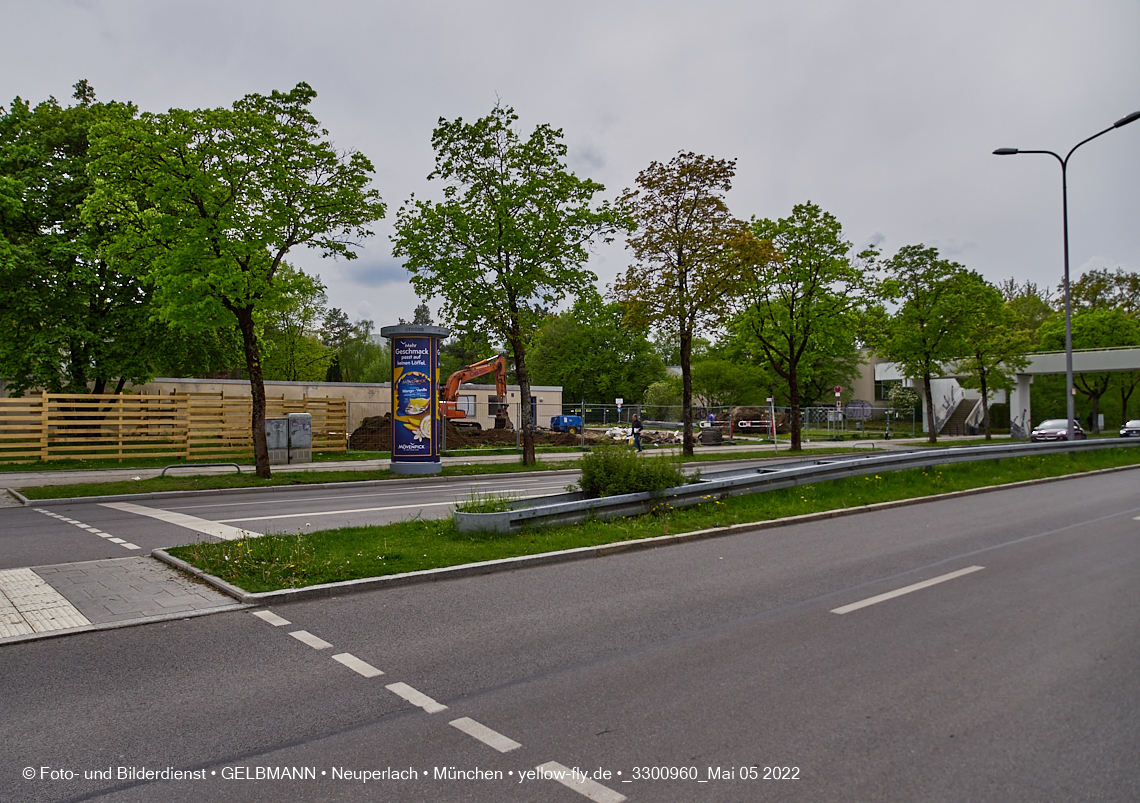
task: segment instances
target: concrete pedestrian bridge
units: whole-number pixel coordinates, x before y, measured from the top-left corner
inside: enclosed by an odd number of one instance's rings
[[[1027,437],[1031,426],[1031,386],[1034,377],[1040,375],[1063,375],[1066,371],[1066,352],[1060,351],[1027,354],[1028,364],[1016,374],[1014,387],[1009,397],[1012,437]],[[1140,371],[1140,346],[1073,350],[1073,374]],[[978,414],[980,415],[980,393],[962,390],[956,380],[966,375],[951,370],[932,380],[931,387],[937,409],[935,419],[940,427],[947,421],[963,401],[975,400]],[[896,363],[881,363],[874,366],[876,381],[911,381],[918,390],[922,381],[903,376]],[[924,414],[923,418],[925,431],[925,398],[923,398]]]

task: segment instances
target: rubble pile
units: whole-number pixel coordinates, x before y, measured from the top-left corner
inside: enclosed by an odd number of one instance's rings
[[[453,422],[448,421],[445,444],[446,451],[483,446],[515,446],[516,436],[513,430],[499,429],[477,430],[457,428]],[[373,416],[365,418],[357,429],[350,435],[348,444],[351,451],[388,451],[391,447],[391,414],[387,413],[382,416]],[[580,443],[580,435],[537,430],[535,434],[535,445],[575,446]],[[587,435],[587,442],[592,442],[592,438]]]

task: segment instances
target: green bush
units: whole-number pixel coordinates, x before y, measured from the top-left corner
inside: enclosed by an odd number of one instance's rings
[[[686,479],[679,463],[668,457],[639,458],[632,448],[618,446],[596,447],[579,461],[582,474],[577,487],[589,497],[601,497],[630,493],[645,492],[660,493],[668,488],[685,484]]]

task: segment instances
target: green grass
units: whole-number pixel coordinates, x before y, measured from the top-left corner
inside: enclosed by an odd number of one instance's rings
[[[901,471],[820,483],[733,499],[636,518],[536,529],[517,534],[477,534],[457,532],[451,520],[415,520],[387,525],[346,528],[291,535],[273,535],[220,543],[198,543],[167,550],[178,557],[251,593],[457,565],[768,520],[1046,477],[1065,475],[1113,467],[1140,464],[1140,448],[1015,458]]]

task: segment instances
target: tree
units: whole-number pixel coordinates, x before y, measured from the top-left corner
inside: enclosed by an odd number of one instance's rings
[[[1118,309],[1132,317],[1140,316],[1140,273],[1125,271],[1119,267],[1113,274],[1106,269],[1092,270],[1084,274],[1070,286],[1070,295],[1074,311],[1082,309]]]
[[[605,187],[567,171],[561,130],[540,124],[524,142],[514,127],[518,119],[513,109],[496,105],[489,115],[472,123],[440,119],[431,139],[436,153],[435,168],[428,178],[444,181],[443,202],[419,201],[413,196],[399,211],[394,239],[394,254],[403,257],[419,298],[443,298],[443,315],[458,320],[464,330],[477,329],[508,346],[521,394],[521,424],[524,464],[534,463],[534,429],[527,352],[530,339],[548,307],[595,281],[594,275],[583,267],[588,258],[588,245],[595,240],[608,242],[624,220],[607,202],[595,207],[591,199]]]
[[[625,326],[622,308],[616,303],[606,304],[592,287],[583,292],[569,312],[547,317],[536,334],[530,352],[533,381],[537,384],[560,385],[565,389],[567,398],[587,398],[609,402],[618,397],[625,399],[627,404],[640,403],[647,387],[665,375],[665,366],[647,338],[645,330],[634,331]]]
[[[1081,309],[1072,314],[1072,343],[1074,349],[1111,348],[1121,346],[1136,346],[1140,341],[1140,323],[1120,309]],[[1078,393],[1089,399],[1092,404],[1093,427],[1098,427],[1100,401],[1113,384],[1113,373],[1082,373],[1074,375],[1074,386]],[[1064,350],[1064,321],[1059,318],[1050,321],[1041,327],[1041,349],[1046,350]],[[1124,408],[1127,404],[1127,396],[1131,395],[1132,385],[1126,395],[1121,387]],[[1123,381],[1128,381],[1132,378],[1126,375]],[[1126,409],[1122,410],[1122,416],[1126,416]]]
[[[930,381],[943,373],[945,364],[965,353],[964,333],[975,312],[974,294],[983,279],[957,263],[940,258],[937,249],[918,245],[905,246],[884,264],[887,275],[881,286],[882,297],[902,305],[893,316],[875,316],[867,330],[868,338],[879,353],[898,363],[906,376],[923,379],[929,443],[937,443],[937,429]]]
[[[627,317],[637,325],[657,327],[668,341],[678,341],[682,383],[683,453],[693,455],[691,358],[694,337],[718,328],[728,315],[732,302],[740,290],[749,264],[766,261],[768,250],[753,236],[746,223],[732,216],[724,199],[735,171],[735,162],[682,152],[665,165],[655,161],[637,175],[637,189],[626,191],[622,201],[628,205],[637,228],[626,240],[637,261],[614,283],[613,294],[626,310]]]
[[[303,82],[287,93],[249,94],[228,108],[148,114],[99,127],[92,167],[102,187],[86,204],[88,221],[112,220],[120,228],[106,252],[116,263],[144,273],[165,319],[190,329],[237,325],[241,332],[252,397],[252,434],[258,477],[270,477],[264,425],[265,403],[261,350],[257,338],[257,313],[294,291],[280,270],[288,253],[297,246],[315,247],[327,255],[355,258],[356,240],[372,233],[365,227],[386,211],[376,191],[367,188],[372,165],[360,152],[338,153],[326,139],[327,134],[307,108],[317,93]]]
[[[1048,288],[1039,289],[1036,284],[1027,280],[1022,286],[1011,278],[1001,283],[999,289],[1011,315],[1013,327],[1027,335],[1032,349],[1038,342],[1038,332],[1042,324],[1057,314],[1052,296]]]
[[[284,278],[285,284],[296,288],[293,294],[280,300],[280,304],[264,313],[264,336],[265,346],[264,373],[266,379],[292,381],[319,381],[325,379],[332,357],[332,351],[322,343],[317,334],[318,325],[326,316],[327,298],[324,287],[319,280],[301,274]],[[283,263],[280,273],[295,272],[291,266]]]
[[[757,238],[770,242],[775,250],[774,258],[756,264],[747,286],[748,309],[739,322],[752,335],[760,353],[786,385],[791,414],[791,449],[802,449],[801,409],[806,385],[836,380],[823,373],[845,361],[857,360],[856,321],[865,286],[862,266],[850,259],[851,243],[843,240],[841,226],[834,217],[810,202],[795,206],[790,217],[776,221],[766,220],[753,221],[752,229]],[[861,258],[870,259],[874,253],[866,252]],[[810,383],[814,371],[816,383]]]
[[[986,440],[991,440],[989,408],[989,392],[997,388],[1009,390],[1012,386],[1013,374],[1029,363],[1025,355],[1030,349],[1030,335],[1016,326],[1014,314],[998,289],[983,281],[976,282],[973,292],[974,314],[966,323],[964,335],[964,358],[958,361],[958,370],[968,373],[958,381],[962,386],[979,389],[982,397],[984,430]]]
[[[728,360],[716,359],[708,359],[694,362],[692,366],[693,393],[703,400],[705,405],[711,407],[720,407],[761,404],[765,397],[766,377],[763,370],[757,366]]]
[[[80,206],[94,188],[88,173],[91,129],[103,121],[128,119],[136,112],[130,104],[96,102],[94,90],[85,80],[75,84],[74,105],[64,108],[53,98],[35,106],[16,97],[8,110],[0,109],[0,373],[15,396],[35,386],[51,392],[120,392],[127,381],[142,382],[152,378],[159,345],[170,336],[165,326],[152,320],[151,294],[138,278],[112,267],[101,255],[102,246],[114,232],[113,224],[104,220],[90,226],[81,219]]]

